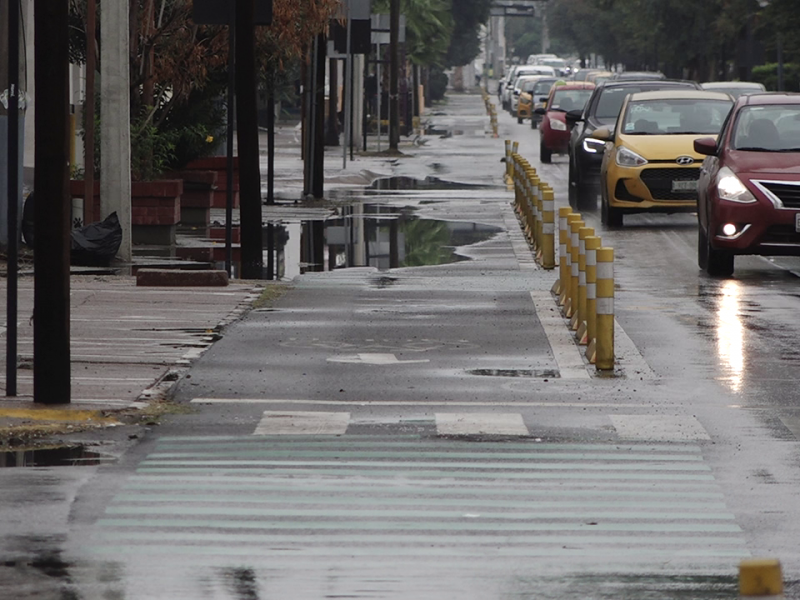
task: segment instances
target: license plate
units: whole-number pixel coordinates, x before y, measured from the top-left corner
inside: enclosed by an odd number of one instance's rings
[[[796,232],[800,232],[800,213],[796,213],[795,216],[795,228]]]
[[[672,180],[672,192],[687,191],[697,191],[697,180]]]

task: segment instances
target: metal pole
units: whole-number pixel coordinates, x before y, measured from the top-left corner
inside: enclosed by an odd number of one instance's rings
[[[316,185],[316,163],[317,125],[317,90],[318,68],[318,52],[319,36],[315,36],[311,50],[312,56],[312,65],[310,81],[310,122],[308,139],[309,157],[309,184],[306,192],[313,196]]]
[[[347,9],[346,47],[346,68],[345,79],[343,83],[343,87],[345,90],[344,125],[343,162],[343,169],[346,168],[347,160],[347,150],[349,141],[350,129],[350,115],[349,107],[352,100],[352,88],[348,89],[348,84],[352,70],[351,37],[351,3],[347,2]]]
[[[228,276],[232,277],[232,228],[234,181],[234,164],[233,149],[235,102],[235,44],[236,22],[236,2],[231,2],[229,8],[228,84],[227,131],[226,150],[227,154],[226,167],[226,179],[227,183],[226,198],[226,269]]]
[[[377,145],[377,151],[381,152],[381,102],[382,94],[381,57],[381,45],[380,42],[377,46],[378,50],[377,73]]]
[[[354,141],[353,139],[354,135],[354,101],[353,97],[355,89],[354,82],[354,69],[352,64],[350,70],[350,79],[349,84],[350,88],[349,117],[349,132],[348,139],[349,143],[350,159],[352,162],[354,159],[353,153]],[[350,56],[351,62],[353,58],[352,53]]]
[[[19,0],[9,0],[8,7],[9,81],[7,154],[8,158],[7,227],[8,253],[7,262],[7,345],[6,396],[17,396],[17,309],[18,281],[18,254],[17,231],[19,188],[19,50]],[[46,199],[40,197],[40,203]]]

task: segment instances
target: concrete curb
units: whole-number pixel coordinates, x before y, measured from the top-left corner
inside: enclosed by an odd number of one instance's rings
[[[188,286],[207,287],[223,287],[229,284],[227,272],[222,270],[187,270],[165,269],[139,269],[136,275],[136,286],[184,287]]]

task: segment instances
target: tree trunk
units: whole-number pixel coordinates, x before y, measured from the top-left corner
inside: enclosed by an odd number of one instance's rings
[[[242,277],[246,279],[260,279],[262,275],[263,258],[262,253],[262,214],[260,188],[260,172],[257,113],[255,47],[254,0],[237,0],[235,53],[236,67],[236,103],[240,190],[241,268]]]

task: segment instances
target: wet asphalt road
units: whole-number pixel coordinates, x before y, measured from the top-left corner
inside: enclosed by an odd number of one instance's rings
[[[800,527],[796,348],[799,260],[739,258],[734,279],[708,279],[696,268],[694,215],[626,217],[624,229],[604,231],[594,210],[583,216],[615,251],[618,369],[603,378],[581,360],[549,293],[556,275],[532,265],[502,182],[503,139],[519,140],[521,153],[538,167],[538,133],[501,112],[499,139],[491,139],[480,96],[456,96],[430,120],[453,135],[430,138],[407,158],[384,163],[387,174],[422,179],[427,176],[486,187],[443,190],[404,190],[365,194],[355,187],[332,194],[346,203],[366,202],[413,209],[422,217],[497,227],[499,234],[458,251],[469,260],[442,265],[377,270],[368,266],[300,276],[270,309],[256,310],[230,328],[180,383],[176,399],[193,410],[170,418],[107,466],[52,470],[45,478],[18,471],[3,481],[21,490],[4,544],[0,576],[15,598],[146,599],[493,598],[735,598],[738,561],[751,555],[780,558],[790,597],[798,597]],[[566,157],[538,169],[555,190],[557,206],[566,204]],[[57,531],[26,523],[25,496],[39,493],[40,523],[64,523]]]

